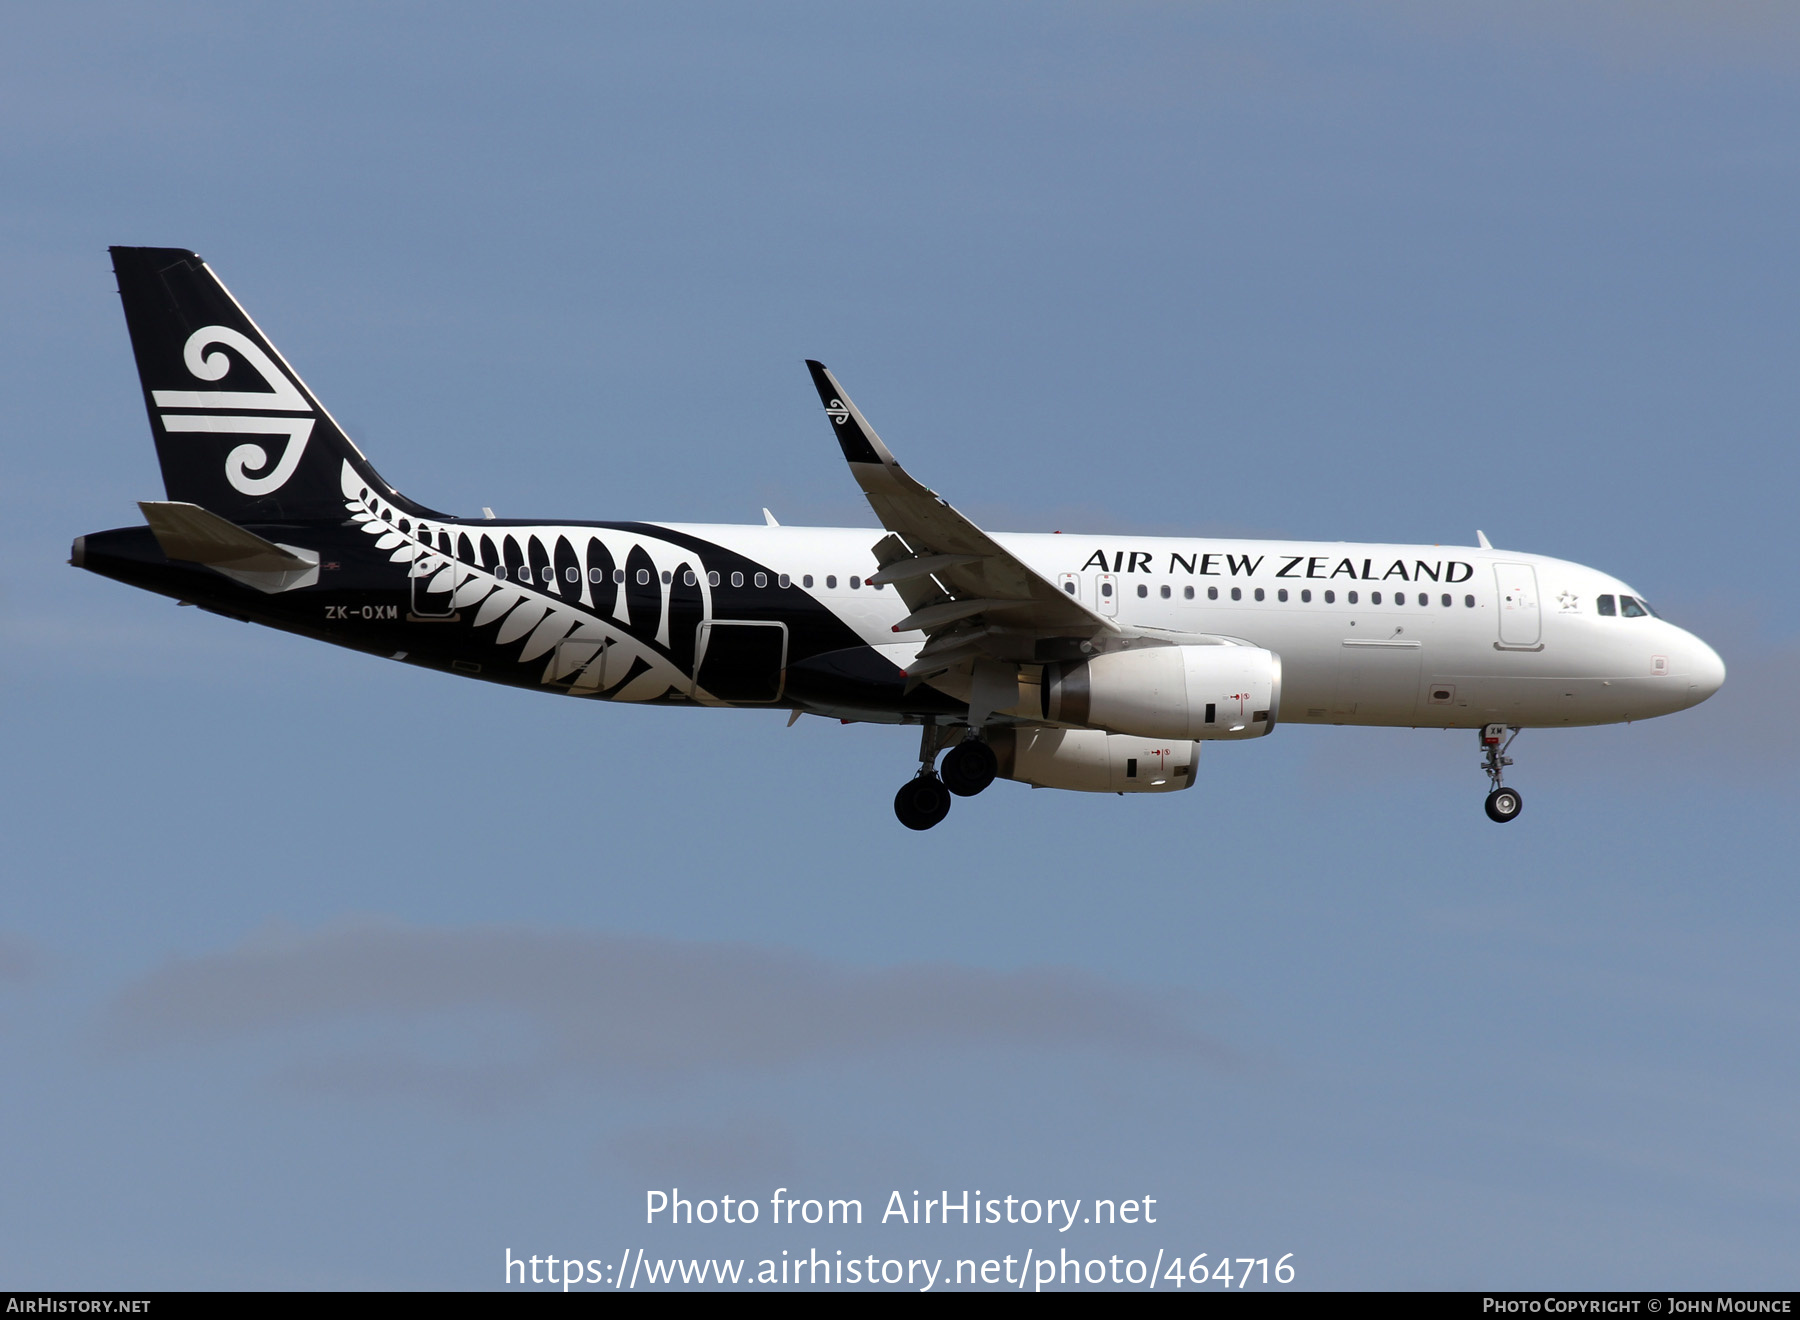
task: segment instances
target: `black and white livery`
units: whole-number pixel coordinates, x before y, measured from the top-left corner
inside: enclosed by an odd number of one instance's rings
[[[382,478],[200,258],[184,249],[111,249],[168,499],[141,504],[147,524],[77,537],[73,564],[209,610],[413,664],[589,700],[757,707],[921,728],[919,767],[894,800],[902,824],[924,830],[997,779],[1090,792],[1169,792],[1194,785],[1202,742],[1265,737],[1279,722],[1478,729],[1492,820],[1513,820],[1522,800],[1502,779],[1519,728],[1637,720],[1697,705],[1721,686],[1725,667],[1705,642],[1661,619],[1628,584],[1574,563],[1492,549],[1425,546],[987,533],[906,472],[823,364],[806,364],[849,468],[885,530],[619,522],[538,522],[446,515],[410,501]]]

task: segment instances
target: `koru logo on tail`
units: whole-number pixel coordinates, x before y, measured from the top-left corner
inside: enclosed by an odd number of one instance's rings
[[[833,397],[825,408],[827,414],[835,425],[841,426],[846,423],[850,415],[849,410],[840,399]]]
[[[162,412],[161,421],[167,432],[284,436],[287,443],[278,458],[272,460],[261,443],[247,442],[232,449],[224,460],[227,479],[236,490],[248,496],[266,496],[281,488],[296,470],[316,420],[306,399],[263,349],[238,330],[216,325],[195,330],[186,343],[182,354],[189,373],[200,381],[221,381],[231,369],[231,359],[225,352],[205,350],[220,344],[237,352],[269,385],[270,391],[156,390],[151,393],[159,409],[206,409],[206,413]],[[266,413],[306,414],[302,416],[224,415],[223,410],[254,409]]]

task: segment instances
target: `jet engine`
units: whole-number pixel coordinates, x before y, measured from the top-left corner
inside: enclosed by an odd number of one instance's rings
[[[1240,739],[1267,735],[1278,719],[1281,688],[1281,660],[1275,653],[1249,645],[1159,645],[1097,655],[1085,660],[1045,666],[1041,692],[1042,712],[1047,720],[1155,739]]]
[[[1170,792],[1193,786],[1200,746],[1196,740],[1159,740],[1088,730],[1019,727],[991,728],[987,740],[997,758],[1000,776],[1039,787],[1094,792]]]

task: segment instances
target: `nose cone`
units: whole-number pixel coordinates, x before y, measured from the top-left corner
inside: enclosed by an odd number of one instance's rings
[[[1723,660],[1711,647],[1699,638],[1689,634],[1685,668],[1688,677],[1690,705],[1697,705],[1717,692],[1724,682],[1726,671]]]

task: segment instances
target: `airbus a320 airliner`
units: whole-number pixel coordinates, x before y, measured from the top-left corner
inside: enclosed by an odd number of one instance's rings
[[[793,713],[921,727],[919,767],[894,798],[900,822],[922,831],[1000,777],[1040,787],[1097,792],[1170,792],[1194,785],[1202,742],[1261,738],[1286,723],[1478,729],[1492,820],[1516,819],[1522,797],[1502,779],[1519,729],[1639,720],[1695,706],[1722,686],[1725,666],[1705,642],[1659,617],[1635,588],[1598,570],[1547,557],[1476,547],[986,533],[904,470],[823,364],[807,362],[834,436],[885,532],[764,525],[527,521],[449,516],[413,502],[383,480],[202,260],[188,250],[116,247],[111,252],[168,498],[140,504],[148,523],[76,538],[74,565],[217,613],[429,668],[593,701],[785,708]]]

